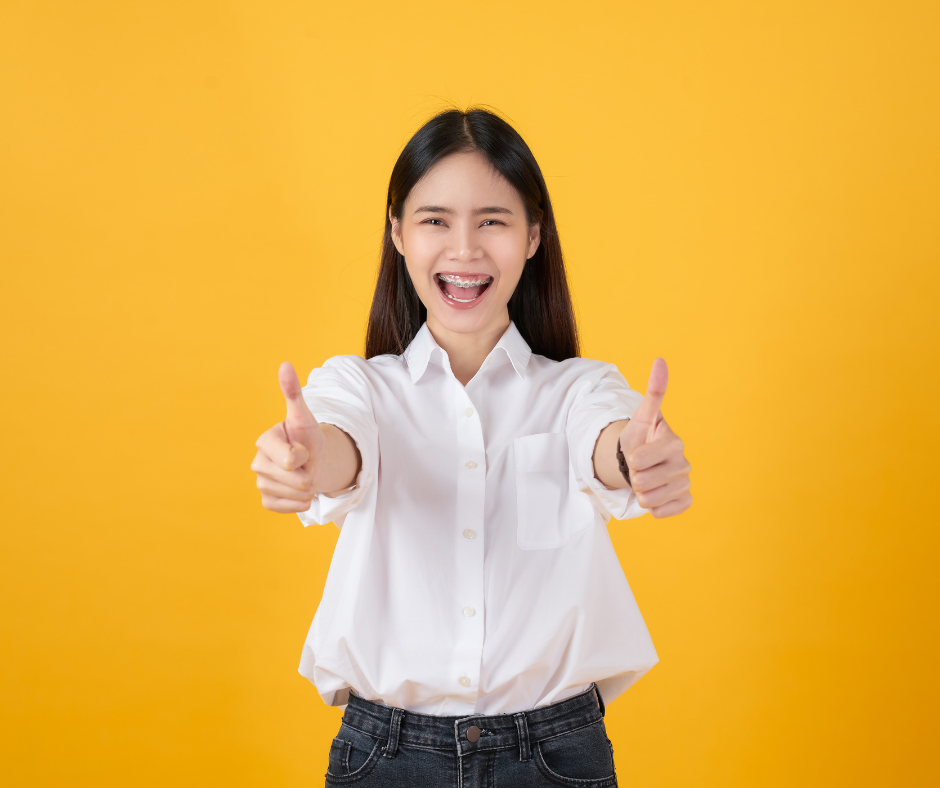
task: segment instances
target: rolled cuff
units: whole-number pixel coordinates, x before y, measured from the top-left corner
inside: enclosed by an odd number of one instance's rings
[[[359,451],[361,459],[361,467],[354,484],[348,491],[335,497],[319,494],[315,497],[307,511],[298,513],[299,518],[304,525],[333,523],[341,529],[347,513],[361,502],[374,480],[376,460],[376,435],[371,435],[375,430],[367,424],[365,419],[361,420],[332,412],[314,411],[313,415],[320,424],[331,424],[342,430],[352,438]]]
[[[594,449],[601,432],[611,423],[630,418],[633,412],[618,412],[611,410],[601,415],[590,422],[582,437],[576,460],[581,491],[588,495],[603,515],[620,520],[625,520],[643,515],[649,511],[640,506],[632,488],[614,489],[609,488],[596,478],[593,462]]]

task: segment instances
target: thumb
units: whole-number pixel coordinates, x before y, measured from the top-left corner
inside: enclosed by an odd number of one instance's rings
[[[627,456],[630,450],[648,441],[661,418],[661,407],[666,391],[668,380],[668,368],[664,358],[656,358],[652,366],[645,396],[642,402],[632,417],[629,426],[629,447],[624,447],[624,451]]]
[[[312,441],[313,431],[319,429],[318,423],[304,400],[300,384],[295,371],[290,362],[283,362],[279,369],[278,376],[281,390],[287,402],[287,418],[285,422],[285,426],[288,438],[292,443],[299,443],[303,445],[309,450],[313,447]]]

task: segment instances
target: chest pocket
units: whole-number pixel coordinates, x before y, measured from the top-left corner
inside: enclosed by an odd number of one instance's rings
[[[563,433],[542,433],[514,439],[514,451],[517,503],[517,543],[520,548],[529,550],[555,548],[565,545],[575,533],[592,524],[594,519],[594,510],[588,498],[578,490],[569,461],[567,436]]]

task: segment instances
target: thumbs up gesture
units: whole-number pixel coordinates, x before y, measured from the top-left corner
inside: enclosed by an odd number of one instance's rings
[[[306,404],[298,378],[290,362],[285,362],[280,366],[278,374],[279,384],[287,404],[287,419],[282,423],[285,436],[290,446],[290,450],[299,466],[315,466],[325,440],[318,423]]]
[[[660,518],[680,514],[692,505],[689,475],[691,467],[684,455],[684,443],[671,429],[662,416],[661,409],[668,382],[668,368],[663,358],[656,358],[653,364],[644,400],[620,434],[620,445],[629,469],[630,482],[640,506],[651,511],[654,517]]]
[[[287,403],[287,418],[262,434],[256,442],[258,451],[250,467],[257,475],[257,485],[262,495],[262,505],[268,509],[280,512],[306,512],[317,492],[318,462],[323,454],[326,440],[323,431],[304,401],[299,381],[291,364],[285,361],[280,367],[278,375],[280,387]]]

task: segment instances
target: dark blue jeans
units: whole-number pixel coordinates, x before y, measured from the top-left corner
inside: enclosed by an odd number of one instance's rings
[[[570,788],[606,788],[617,785],[612,749],[604,723],[604,707],[595,686],[585,692],[550,705],[515,714],[452,716],[418,714],[367,701],[351,693],[339,732],[331,747],[325,785],[358,785],[367,788],[538,788],[545,786],[566,786]]]

